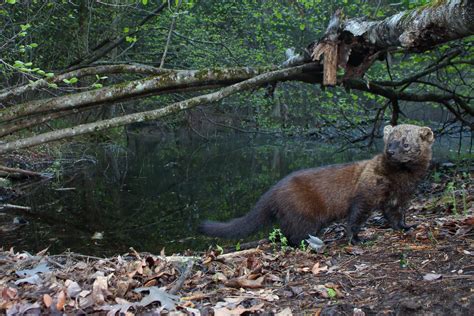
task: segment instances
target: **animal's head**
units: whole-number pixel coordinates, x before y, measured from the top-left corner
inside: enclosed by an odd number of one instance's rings
[[[389,161],[402,163],[406,163],[414,161],[427,160],[431,160],[431,147],[434,141],[434,136],[432,130],[428,127],[422,127],[414,125],[402,124],[393,127],[389,125],[384,128],[384,139],[385,147],[384,154]]]

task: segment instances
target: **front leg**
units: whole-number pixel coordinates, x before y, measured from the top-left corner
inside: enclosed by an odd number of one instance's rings
[[[349,208],[349,211],[346,230],[348,237],[350,243],[354,244],[359,243],[363,241],[358,235],[360,231],[361,227],[366,221],[370,215],[372,211],[372,209],[368,203],[364,199],[359,197],[359,198],[354,199]]]
[[[411,229],[416,227],[416,225],[407,225],[405,221],[405,212],[402,211],[402,207],[399,207],[395,206],[393,207],[388,207],[383,209],[383,214],[384,216],[388,221],[391,227],[395,230],[402,230],[407,231]]]

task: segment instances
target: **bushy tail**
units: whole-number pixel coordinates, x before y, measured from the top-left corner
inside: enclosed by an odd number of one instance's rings
[[[273,218],[273,209],[272,202],[270,199],[270,192],[263,195],[252,210],[243,217],[236,218],[226,222],[205,221],[200,225],[199,230],[204,234],[210,236],[224,238],[242,238],[270,224]]]

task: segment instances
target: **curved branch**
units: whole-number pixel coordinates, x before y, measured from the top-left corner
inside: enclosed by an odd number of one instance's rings
[[[64,129],[50,132],[18,140],[0,145],[0,153],[5,153],[17,149],[25,148],[57,140],[95,132],[132,123],[153,120],[183,111],[200,105],[218,101],[232,94],[245,90],[252,89],[259,85],[271,82],[286,80],[320,65],[307,64],[305,65],[264,73],[249,79],[226,87],[216,92],[211,93],[195,97],[154,110],[126,115],[110,119],[92,123],[79,125],[74,127]]]
[[[89,105],[121,100],[152,94],[155,95],[166,92],[180,90],[185,90],[194,87],[203,87],[211,85],[223,86],[245,80],[269,70],[269,68],[260,68],[254,69],[245,67],[243,68],[217,69],[212,69],[181,71],[169,71],[161,75],[110,86],[95,90],[78,93],[52,98],[29,102],[5,109],[0,114],[0,121],[4,123],[16,119],[32,114],[45,113],[52,111],[62,111]]]
[[[61,83],[64,79],[79,78],[89,76],[111,74],[127,73],[142,74],[160,74],[169,72],[172,70],[158,68],[151,66],[139,64],[116,64],[114,65],[107,65],[91,66],[82,68],[58,75],[49,79],[40,79],[32,83],[14,88],[5,89],[0,92],[0,102],[6,101],[14,97],[20,96],[28,92],[35,91],[43,88],[47,88],[51,83]]]
[[[450,65],[451,64],[451,60],[463,52],[461,51],[463,50],[457,49],[446,56],[444,56],[440,59],[446,59],[442,62],[436,63],[430,67],[428,67],[423,71],[399,81],[375,81],[375,83],[381,85],[394,87],[404,85],[415,81],[418,79],[436,71]]]

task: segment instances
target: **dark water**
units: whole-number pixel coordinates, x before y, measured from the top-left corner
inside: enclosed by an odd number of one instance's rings
[[[1,244],[5,249],[12,246],[22,250],[38,251],[48,246],[53,254],[66,250],[97,255],[109,255],[126,252],[130,246],[140,251],[158,252],[165,246],[167,253],[184,251],[186,249],[203,250],[216,241],[197,234],[197,226],[204,219],[224,220],[244,214],[251,208],[261,194],[279,179],[293,171],[304,168],[351,161],[372,157],[373,153],[367,150],[349,149],[338,152],[341,147],[304,140],[288,140],[271,137],[259,137],[255,138],[230,136],[207,142],[199,138],[177,137],[164,141],[159,137],[138,134],[130,136],[127,146],[109,145],[74,148],[74,155],[67,155],[61,166],[56,166],[62,175],[50,181],[34,184],[32,192],[13,203],[32,207],[32,215],[17,213],[30,222],[4,234]],[[3,215],[0,221],[11,220],[12,210],[7,216]],[[91,239],[95,233],[102,233],[103,239]],[[219,245],[230,245],[230,243],[220,240]]]

